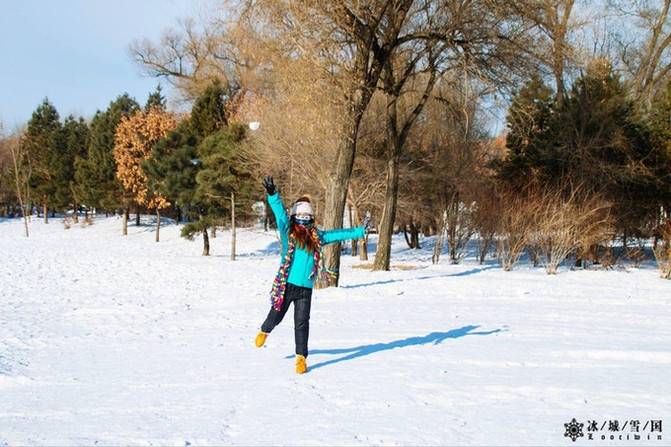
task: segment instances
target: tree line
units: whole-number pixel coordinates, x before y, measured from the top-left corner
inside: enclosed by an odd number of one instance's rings
[[[525,253],[552,273],[570,255],[578,265],[626,256],[636,260],[645,254],[643,242],[651,238],[663,275],[669,277],[671,173],[669,136],[671,0],[582,2],[573,0],[371,0],[364,2],[323,2],[315,0],[238,0],[204,21],[184,20],[159,41],[137,40],[130,45],[131,56],[145,74],[166,79],[193,107],[190,114],[161,121],[146,108],[129,127],[124,144],[115,151],[115,137],[123,117],[140,109],[129,97],[95,116],[89,125],[87,153],[72,154],[73,172],[49,176],[41,163],[29,163],[30,178],[54,179],[29,182],[32,202],[62,207],[63,185],[69,182],[73,203],[128,211],[133,205],[155,210],[160,221],[160,210],[172,206],[188,215],[187,234],[207,236],[207,229],[262,197],[251,179],[270,173],[280,180],[282,193],[292,198],[307,192],[313,195],[323,227],[341,227],[347,214],[354,225],[369,211],[377,223],[378,241],[373,268],[387,271],[391,265],[391,235],[402,230],[411,249],[420,247],[422,235],[436,235],[433,262],[438,262],[445,243],[452,263],[461,261],[469,241],[478,241],[481,263],[492,250],[507,270]],[[507,105],[505,134],[491,135],[492,109],[499,109]],[[53,121],[44,110],[27,125],[26,137],[39,126],[49,129]],[[337,245],[327,251],[328,266],[337,272],[341,250]],[[367,257],[366,242],[352,248]],[[258,131],[249,132],[246,123],[260,122]],[[218,99],[203,99],[216,88]],[[155,128],[138,131],[154,119]]]
[[[150,95],[144,107],[124,93],[111,102],[106,110],[97,112],[88,124],[83,118],[67,117],[62,123],[55,106],[46,98],[35,110],[25,128],[3,139],[2,205],[4,216],[22,215],[26,220],[35,207],[48,224],[50,214],[71,212],[73,221],[78,222],[81,214],[86,222],[91,222],[89,212],[94,209],[99,213],[120,213],[123,217],[122,235],[126,235],[130,211],[134,209],[138,226],[141,212],[156,212],[156,242],[160,237],[161,210],[166,210],[179,221],[187,220],[181,235],[191,239],[198,234],[203,234],[205,256],[209,254],[209,230],[229,220],[234,228],[236,207],[238,219],[249,219],[252,213],[248,206],[252,192],[251,177],[240,148],[245,138],[245,126],[227,121],[226,92],[216,80],[194,102],[191,113],[184,118],[168,111],[160,87]]]

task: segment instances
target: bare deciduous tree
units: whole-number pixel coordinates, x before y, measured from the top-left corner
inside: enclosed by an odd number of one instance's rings
[[[234,92],[240,85],[240,67],[245,65],[239,61],[225,22],[218,20],[212,20],[200,27],[193,18],[179,19],[177,29],[166,30],[157,44],[145,38],[133,41],[128,50],[132,59],[146,75],[163,78],[178,89],[187,100],[193,100],[215,78],[220,80],[229,91]]]
[[[24,223],[25,236],[29,238],[29,219],[27,207],[30,200],[30,189],[29,180],[31,173],[31,167],[30,160],[20,140],[22,132],[18,130],[15,134],[10,136],[2,141],[11,158],[11,169],[15,190],[16,197],[20,206]]]
[[[649,109],[655,96],[665,85],[671,74],[671,0],[632,0],[628,1],[614,0],[609,0],[606,5],[611,11],[616,12],[621,20],[621,24],[614,23],[612,27],[619,47],[619,54],[620,60],[629,77],[635,96],[645,108]]]

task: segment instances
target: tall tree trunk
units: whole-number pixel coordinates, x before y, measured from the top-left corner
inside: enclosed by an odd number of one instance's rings
[[[363,240],[352,240],[352,256],[358,256],[359,254],[359,245],[363,243]],[[351,208],[353,213],[352,218],[353,216],[353,222],[354,222],[358,225],[362,222],[359,218],[359,211],[357,206],[353,205]]]
[[[412,0],[405,0],[395,5],[392,9],[386,9],[389,13],[388,19],[378,21],[374,29],[367,25],[372,33],[369,37],[358,37],[354,46],[354,62],[352,71],[356,81],[349,93],[348,115],[343,130],[343,140],[337,151],[334,165],[329,178],[325,201],[324,225],[327,230],[342,227],[348,186],[353,166],[360,123],[380,79],[383,68],[388,62],[408,12],[412,4]],[[340,243],[325,246],[325,263],[329,269],[339,273],[340,257]],[[383,28],[383,40],[379,42],[376,35],[378,26]],[[338,273],[329,284],[337,287],[339,279]]]
[[[123,226],[122,231],[122,233],[125,237],[128,233],[127,229],[128,227],[129,213],[129,208],[125,208],[124,211],[122,224]]]
[[[208,233],[207,228],[204,228],[202,232],[203,234],[203,250],[202,255],[205,256],[209,256],[210,247]]]
[[[136,210],[136,226],[140,226],[140,210],[139,205]]]
[[[460,195],[458,191],[456,191],[451,194],[447,209],[448,222],[447,227],[447,237],[451,263],[456,264],[458,260],[457,255],[460,243],[458,231],[460,230],[459,225],[459,211]]]
[[[351,203],[348,205],[349,228],[354,228],[353,207]],[[358,239],[352,239],[351,242],[351,254],[352,256],[356,256],[357,246]]]
[[[395,74],[393,60],[384,65],[382,77],[387,98],[386,105],[386,138],[390,151],[388,156],[386,172],[386,186],[384,206],[382,216],[378,230],[378,242],[373,270],[389,270],[393,228],[396,213],[398,192],[400,158],[410,130],[426,103],[435,83],[437,70],[434,64],[435,60],[430,57],[430,74],[422,95],[409,114],[400,123],[398,119],[397,105],[404,86],[415,67],[414,63],[401,70],[401,74]],[[419,247],[418,230],[413,221],[411,227],[414,247]]]
[[[20,160],[24,159],[19,152],[18,145],[10,144],[9,146],[9,150],[12,156],[12,162],[14,170],[14,185],[16,188],[16,196],[19,200],[19,204],[21,207],[21,213],[23,216],[23,223],[26,234],[26,238],[30,236],[28,229],[28,216],[26,212],[27,205],[25,201],[29,201],[30,195],[30,191],[28,188],[28,181],[25,182],[26,188],[26,195],[23,194],[23,181],[24,175],[22,175],[23,170],[18,166],[21,166]]]
[[[158,207],[156,209],[157,222],[156,233],[155,241],[158,242],[159,242],[160,238],[160,232],[161,220],[160,211]]]
[[[411,238],[413,247],[411,247],[415,249],[419,249],[421,248],[419,240],[419,227],[418,227],[413,219],[410,226],[411,232]]]
[[[368,259],[368,234],[366,234],[365,238],[360,241],[360,260],[365,261],[369,260]]]
[[[46,202],[45,202],[43,206],[44,218],[44,223],[47,224],[48,224],[48,206]]]
[[[325,200],[324,225],[326,229],[342,228],[348,186],[356,150],[356,141],[363,108],[355,111],[354,116],[350,122],[345,141],[337,152],[334,167],[329,179]],[[335,276],[329,279],[328,285],[318,282],[317,287],[332,286],[338,287],[341,246],[340,242],[324,246],[324,257],[326,266],[331,270],[336,272]]]
[[[78,210],[78,205],[76,202],[74,205],[73,217],[74,223],[79,223]]]
[[[390,270],[390,258],[393,228],[396,212],[398,192],[398,180],[400,155],[398,148],[395,142],[394,155],[387,161],[386,180],[386,188],[384,206],[380,223],[378,227],[378,241],[373,269],[376,270]]]
[[[409,239],[408,231],[407,229],[408,225],[404,223],[403,228],[403,232],[406,243],[408,246],[408,248],[413,248],[412,242],[410,238]]]
[[[30,237],[29,236],[28,215],[27,214],[24,205],[21,205],[24,222],[25,236],[28,237]]]
[[[419,230],[414,220],[414,211],[409,225],[403,225],[404,236],[407,244],[411,249],[420,249],[419,238]]]
[[[439,263],[445,236],[447,229],[447,210],[443,210],[440,220],[440,222],[435,244],[432,256],[432,263],[435,264]]]
[[[236,257],[236,228],[235,205],[235,196],[232,192],[230,196],[231,206],[231,229],[232,233],[231,250],[231,260],[235,261]]]
[[[25,236],[29,238],[28,214],[27,216],[26,209],[27,205],[24,201],[28,198],[23,194],[22,182],[22,177],[19,160],[20,155],[17,148],[13,145],[10,145],[10,152],[12,157],[14,178],[17,198],[18,198],[24,222]]]
[[[176,205],[177,221],[178,224],[182,222],[182,211],[181,207]]]
[[[432,264],[436,264],[439,262],[443,244],[443,238],[442,233],[439,233],[436,239],[432,255]]]
[[[493,233],[489,233],[487,234],[486,234],[483,241],[482,240],[482,245],[479,256],[479,264],[483,264],[490,247],[493,236]]]

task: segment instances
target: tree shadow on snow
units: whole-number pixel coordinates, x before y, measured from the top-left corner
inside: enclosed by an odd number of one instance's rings
[[[324,349],[319,349],[309,350],[309,354],[329,354],[333,355],[348,354],[338,358],[321,362],[310,366],[310,370],[361,357],[383,351],[399,348],[429,344],[437,345],[448,339],[453,339],[469,335],[488,335],[499,332],[506,331],[508,329],[497,329],[489,331],[484,331],[472,332],[480,325],[469,325],[460,328],[451,330],[447,332],[433,332],[426,335],[406,338],[385,343],[378,343],[348,348]],[[285,358],[292,358],[295,356],[291,355]]]
[[[382,280],[365,283],[340,286],[340,288],[347,289],[365,287],[373,285],[379,285],[400,282],[438,278],[447,277],[457,277],[468,276],[482,272],[487,270],[499,268],[498,264],[492,264],[474,268],[464,271],[455,273],[435,275],[423,276],[414,278],[396,279]]]

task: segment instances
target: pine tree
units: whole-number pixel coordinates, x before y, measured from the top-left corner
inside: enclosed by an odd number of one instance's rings
[[[663,207],[664,217],[667,219],[671,218],[671,80],[669,80],[664,90],[658,95],[653,103],[652,113],[650,120],[650,127],[653,134],[653,143],[658,150],[666,155],[667,161],[666,166],[661,168],[661,175],[660,182],[663,186],[659,188],[660,198]]]
[[[607,62],[597,60],[592,63],[585,74],[575,81],[564,106],[557,114],[555,125],[559,130],[554,146],[547,157],[552,163],[546,163],[546,177],[551,178],[568,178],[577,183],[583,184],[589,190],[601,193],[614,204],[613,209],[617,228],[625,235],[644,236],[650,223],[658,215],[660,179],[663,175],[659,168],[668,164],[668,156],[654,145],[649,127],[637,116],[635,104],[630,100],[625,85]]]
[[[553,115],[554,93],[542,80],[539,76],[533,76],[518,93],[515,97],[509,110],[507,118],[507,125],[509,130],[506,136],[507,157],[499,167],[499,177],[507,183],[519,187],[524,186],[534,174],[534,167],[541,163],[540,157],[551,138],[553,121]]]
[[[164,138],[155,144],[151,156],[141,164],[143,170],[146,174],[149,188],[159,193],[183,210],[188,210],[189,206],[193,204],[196,185],[195,177],[200,167],[197,151],[198,140],[191,129],[189,121],[183,121]]]
[[[78,119],[71,115],[66,118],[62,128],[62,143],[63,151],[54,159],[53,164],[55,176],[56,190],[54,201],[55,205],[60,207],[73,206],[75,214],[74,213],[75,222],[77,219],[77,209],[80,202],[77,198],[77,191],[75,187],[75,160],[86,156],[86,153],[89,142],[89,129],[87,124],[81,117]]]
[[[46,97],[33,113],[29,121],[23,142],[31,167],[31,174],[29,180],[30,187],[34,197],[43,208],[45,223],[48,223],[48,209],[54,199],[57,189],[57,184],[55,176],[55,162],[64,150],[59,113]]]
[[[139,104],[126,93],[113,100],[104,112],[97,111],[90,125],[90,140],[86,157],[78,157],[75,163],[76,169],[75,175],[79,200],[88,207],[98,207],[109,210],[119,208],[123,194],[121,186],[115,177],[116,165],[113,155],[114,139],[116,128],[121,118],[130,114],[139,109]]]
[[[166,110],[166,100],[162,93],[162,88],[160,84],[158,84],[154,92],[149,95],[147,102],[145,105],[145,111],[148,111],[153,108],[157,107],[163,110]]]
[[[548,90],[534,80],[517,96],[508,117],[510,129],[507,144],[511,151],[507,159],[500,167],[499,174],[505,179],[514,178],[523,184],[534,180],[541,186],[572,188],[579,184],[585,192],[598,193],[611,202],[617,228],[624,234],[643,236],[657,215],[660,204],[660,191],[665,190],[663,166],[668,166],[668,154],[654,145],[650,128],[637,116],[635,105],[630,99],[625,86],[606,61],[595,60],[581,77],[575,81],[564,102],[559,105],[551,103]]]
[[[652,131],[657,139],[657,143],[665,147],[667,152],[671,153],[671,78],[667,83],[666,88],[658,95],[653,103],[653,107],[651,112],[650,125]]]
[[[195,180],[204,166],[199,146],[205,138],[226,126],[225,92],[219,82],[214,82],[195,100],[190,118],[182,123],[173,131],[155,145],[152,156],[142,164],[148,178],[148,184],[179,206],[185,216],[191,221],[182,228],[182,236],[191,240],[200,232],[203,236],[203,255],[209,255],[209,237],[207,232],[221,217],[222,212],[219,204],[213,202]]]
[[[231,259],[235,260],[235,232],[236,224],[235,217],[244,217],[251,209],[251,198],[255,192],[255,185],[240,150],[245,134],[245,126],[235,125],[220,130],[205,139],[198,147],[198,153],[202,162],[202,168],[196,176],[197,187],[196,194],[200,202],[207,205],[208,212],[207,217],[210,225],[214,225],[226,217],[230,218],[233,239],[231,255]],[[194,233],[200,228],[193,228]],[[184,231],[189,232],[191,228]]]
[[[193,106],[191,114],[191,122],[192,128],[195,133],[201,140],[227,125],[226,112],[226,92],[219,80],[214,80],[196,100]]]

